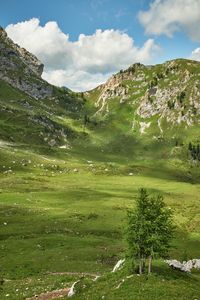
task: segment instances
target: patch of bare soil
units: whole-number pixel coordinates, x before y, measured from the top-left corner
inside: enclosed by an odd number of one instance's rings
[[[70,288],[65,288],[63,289],[57,290],[45,293],[43,293],[39,295],[35,296],[31,298],[27,298],[26,300],[50,300],[58,298],[62,298],[68,295],[69,289]]]

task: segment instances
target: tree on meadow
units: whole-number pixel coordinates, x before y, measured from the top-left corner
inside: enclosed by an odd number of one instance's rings
[[[140,275],[146,271],[146,264],[148,260],[148,274],[150,274],[152,269],[152,260],[156,257],[166,257],[170,248],[170,243],[173,236],[174,227],[173,222],[171,210],[168,208],[166,206],[161,195],[150,197],[146,190],[147,189],[140,189],[136,202],[136,206],[133,208],[128,210],[127,239],[128,243],[129,255],[133,263],[137,262]]]

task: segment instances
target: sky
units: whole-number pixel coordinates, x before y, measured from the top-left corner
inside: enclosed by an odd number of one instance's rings
[[[0,25],[4,27],[12,40],[37,56],[45,64],[43,78],[54,85],[65,86],[75,91],[83,91],[91,89],[104,82],[114,73],[126,68],[137,61],[146,64],[155,64],[180,57],[185,58],[200,60],[200,0],[33,0],[0,0]]]

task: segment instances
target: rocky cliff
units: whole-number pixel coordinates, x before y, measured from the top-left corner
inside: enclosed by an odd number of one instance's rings
[[[7,35],[4,29],[0,26],[0,79],[2,79],[13,86],[23,91],[29,95],[35,98],[44,98],[52,95],[52,87],[48,83],[44,81],[41,77],[43,70],[44,65],[32,54],[23,48],[20,47],[11,40]]]
[[[112,76],[107,82],[96,89],[98,97],[96,99],[95,104],[97,108],[97,114],[108,114],[114,102],[119,104],[119,106],[127,103],[130,107],[134,107],[132,111],[134,121],[136,116],[140,119],[140,123],[144,125],[146,129],[150,126],[151,118],[156,116],[158,120],[158,125],[160,128],[161,120],[165,119],[169,124],[185,124],[186,126],[190,126],[194,123],[199,122],[200,110],[200,62],[182,59],[176,59],[178,60],[169,61],[163,64],[152,66],[145,66],[138,63],[131,66],[126,70],[122,70],[118,73]],[[141,133],[145,130],[141,129]]]

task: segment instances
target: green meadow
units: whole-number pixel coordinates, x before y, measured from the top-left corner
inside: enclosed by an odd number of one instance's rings
[[[46,292],[70,287],[74,281],[80,280],[80,288],[73,299],[143,300],[162,299],[200,300],[200,272],[196,270],[190,274],[185,274],[172,270],[161,260],[156,260],[153,265],[153,273],[151,277],[130,275],[128,264],[115,275],[110,272],[118,260],[125,257],[127,248],[125,235],[127,208],[134,206],[139,187],[147,188],[150,193],[162,194],[167,205],[173,212],[176,231],[169,257],[182,261],[200,257],[200,182],[199,161],[192,160],[188,148],[189,142],[196,147],[199,143],[199,126],[196,120],[198,116],[194,114],[194,123],[187,127],[183,121],[172,125],[158,115],[153,115],[146,119],[152,125],[141,134],[141,124],[144,120],[136,113],[141,99],[134,93],[125,103],[120,103],[120,97],[109,99],[108,110],[96,115],[97,108],[94,104],[100,93],[99,88],[84,94],[73,93],[64,89],[53,87],[53,97],[49,99],[37,100],[10,86],[1,80],[0,85],[0,245],[0,299],[23,300]],[[132,93],[137,90],[138,81],[127,81]],[[147,83],[154,78],[154,71],[162,71],[158,65],[158,70],[146,70],[149,79]],[[145,94],[148,85],[142,87],[140,96]],[[166,81],[160,79],[159,85],[167,85]],[[185,61],[179,62],[180,68],[184,67]],[[96,275],[102,276],[96,281],[92,281]],[[187,109],[188,101],[182,109]],[[172,84],[177,85],[176,79]],[[158,126],[158,119],[162,130]]]
[[[2,286],[0,299],[25,299],[45,291],[70,286],[81,275],[75,274],[61,274],[65,272],[81,272],[102,275],[104,276],[93,284],[89,294],[80,294],[80,299],[101,299],[102,289],[110,295],[104,299],[132,299],[134,291],[127,298],[122,294],[127,292],[124,290],[118,298],[110,290],[108,282],[114,285],[120,280],[118,274],[110,278],[108,274],[119,259],[125,256],[126,248],[126,242],[124,238],[124,230],[126,222],[126,210],[133,205],[139,188],[144,187],[153,193],[162,193],[167,204],[174,211],[174,220],[177,227],[172,249],[169,257],[181,260],[199,257],[200,241],[200,223],[199,219],[200,213],[199,199],[200,191],[200,185],[167,177],[150,176],[141,168],[135,167],[135,173],[130,173],[130,168],[122,169],[108,162],[68,160],[32,154],[31,159],[27,164],[21,163],[24,153],[17,150],[16,159],[8,160],[10,148],[5,148],[3,154],[7,153],[4,161],[5,167],[2,163],[0,198],[0,274],[4,281]],[[173,273],[164,263],[160,265],[157,261],[158,274],[163,278],[168,277],[169,287],[176,283],[181,291],[183,283],[187,281],[187,275]],[[192,295],[192,288],[200,283],[200,275],[198,271],[185,287],[186,295]],[[137,278],[136,282],[132,283],[137,290],[136,299],[151,299],[151,295],[141,298],[139,286],[145,284]],[[153,284],[158,284],[155,274],[148,283],[149,287]],[[3,171],[4,167],[8,169],[11,164],[12,172]],[[194,299],[182,297],[177,299]],[[132,289],[129,285],[126,289]],[[97,289],[96,284],[100,282]]]

